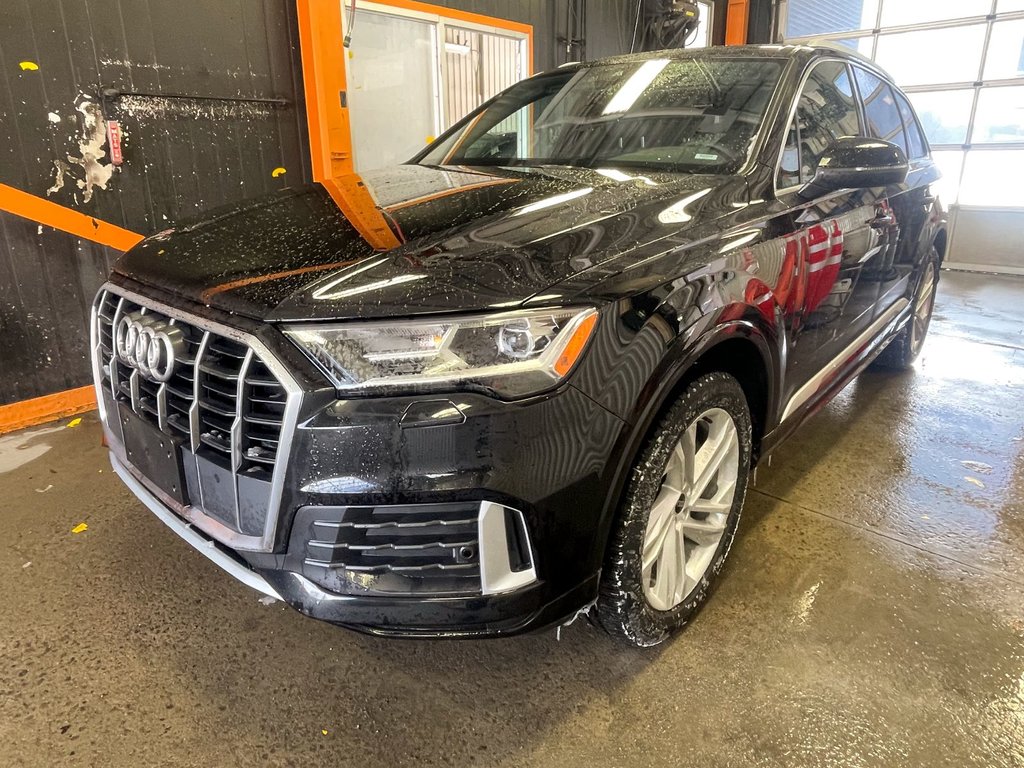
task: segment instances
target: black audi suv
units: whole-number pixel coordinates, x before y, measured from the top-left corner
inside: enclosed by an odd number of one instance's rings
[[[875,65],[843,49],[762,46],[648,53],[568,66],[521,81],[474,111],[405,165],[362,175],[393,244],[381,248],[321,185],[293,189],[152,235],[123,256],[96,299],[92,327],[94,375],[114,468],[133,492],[174,531],[241,581],[318,619],[374,633],[413,636],[498,636],[557,625],[587,612],[605,630],[637,645],[654,645],[683,625],[706,600],[734,539],[751,468],[872,361],[907,368],[919,352],[928,327],[946,241],[945,217],[931,187],[939,175],[909,100]]]

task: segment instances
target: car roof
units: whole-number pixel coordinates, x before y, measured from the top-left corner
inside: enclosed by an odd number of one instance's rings
[[[893,79],[874,62],[853,49],[835,42],[826,40],[813,40],[802,44],[770,44],[731,46],[716,46],[692,49],[672,49],[626,54],[598,59],[587,62],[566,64],[562,67],[584,68],[606,64],[620,64],[667,58],[680,59],[714,59],[718,58],[739,59],[776,59],[784,61],[795,61],[802,66],[823,55],[833,58],[843,58],[868,68],[891,83]]]

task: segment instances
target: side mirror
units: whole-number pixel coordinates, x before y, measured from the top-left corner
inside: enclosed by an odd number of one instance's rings
[[[882,187],[903,183],[907,176],[909,164],[904,150],[895,144],[878,139],[859,137],[844,137],[837,140],[820,159],[814,178],[800,190],[800,196],[809,199],[842,189],[858,189]]]

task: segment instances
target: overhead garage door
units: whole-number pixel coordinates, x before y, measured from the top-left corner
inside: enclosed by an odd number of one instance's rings
[[[931,0],[922,3],[903,0],[791,0],[783,5],[780,22],[787,43],[827,39],[853,48],[888,70],[909,95],[923,123],[944,178],[939,191],[950,212],[952,238],[947,262],[952,266],[1024,274],[1024,177],[1024,0]]]

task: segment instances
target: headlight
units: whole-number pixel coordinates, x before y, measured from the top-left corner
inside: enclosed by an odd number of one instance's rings
[[[512,312],[483,316],[414,321],[295,326],[285,329],[285,333],[326,373],[340,392],[370,392],[399,389],[436,389],[472,383],[506,397],[518,397],[542,391],[565,377],[579,359],[596,325],[596,310],[575,308]]]

